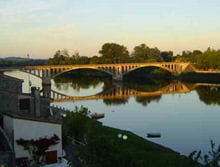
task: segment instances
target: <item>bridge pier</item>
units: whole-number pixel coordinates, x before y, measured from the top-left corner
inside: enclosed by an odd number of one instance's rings
[[[42,88],[43,97],[48,98],[50,99],[51,97],[51,85],[46,84],[48,85],[46,85],[44,84],[43,83]]]
[[[123,80],[123,75],[114,75],[113,77],[112,75],[112,80],[118,82],[122,82]]]
[[[43,69],[42,74],[42,86],[47,85],[51,86],[51,75],[49,70],[45,70],[45,72]]]
[[[49,77],[43,77],[42,80],[42,86],[46,85],[51,86],[51,78]]]

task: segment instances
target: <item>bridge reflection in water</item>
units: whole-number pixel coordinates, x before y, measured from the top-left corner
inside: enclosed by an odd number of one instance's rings
[[[94,95],[81,97],[77,97],[71,96],[52,90],[50,85],[44,85],[41,94],[41,96],[49,98],[54,102],[76,101],[92,100],[105,99],[125,99],[133,96],[134,97],[148,97],[159,96],[165,94],[174,94],[178,93],[179,94],[191,92],[193,90],[197,87],[202,86],[211,86],[220,87],[220,85],[219,84],[201,83],[197,83],[191,84],[187,83],[183,83],[179,81],[175,81],[177,82],[172,82],[169,84],[155,91],[142,91],[131,89],[119,84],[113,87],[103,91],[100,93]]]

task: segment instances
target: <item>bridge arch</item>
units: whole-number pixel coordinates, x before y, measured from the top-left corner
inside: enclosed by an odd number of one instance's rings
[[[79,68],[75,68],[67,69],[63,71],[61,71],[57,73],[54,75],[52,75],[51,79],[52,77],[52,79],[60,75],[71,71],[83,69],[93,70],[97,71],[101,71],[108,74],[112,76],[115,75],[113,73],[107,70],[101,68],[93,67],[77,67]]]
[[[129,74],[129,73],[134,71],[140,69],[148,67],[156,67],[162,69],[171,73],[171,74],[175,72],[175,71],[165,66],[159,65],[154,64],[156,65],[149,64],[151,65],[144,65],[136,67],[135,67],[124,73],[123,72],[123,76]]]

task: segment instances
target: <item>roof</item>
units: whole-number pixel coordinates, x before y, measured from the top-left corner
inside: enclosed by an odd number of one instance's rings
[[[62,121],[60,120],[45,118],[40,117],[36,117],[32,115],[26,115],[24,114],[4,112],[3,115],[5,115],[14,119],[18,119],[30,121],[40,122],[44,123],[55,124],[61,125],[62,123]]]

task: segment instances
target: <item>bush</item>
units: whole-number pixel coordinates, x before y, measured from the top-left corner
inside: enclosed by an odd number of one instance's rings
[[[84,133],[85,135],[86,127],[87,125],[90,120],[89,116],[90,112],[88,109],[82,106],[80,108],[76,107],[75,107],[74,111],[66,113],[66,115],[63,119],[63,136],[64,144],[70,139],[82,140]]]
[[[207,153],[202,154],[202,153],[201,149],[200,151],[195,151],[190,154],[189,157],[192,161],[194,163],[199,162],[197,161],[202,161],[200,162],[205,165],[201,165],[201,167],[220,167],[220,144],[216,149],[215,144],[212,140],[210,142],[211,146],[211,150],[210,150],[207,155]]]

